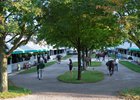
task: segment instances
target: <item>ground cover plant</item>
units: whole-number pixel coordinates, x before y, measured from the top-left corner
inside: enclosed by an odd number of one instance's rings
[[[65,60],[72,57],[72,55],[67,55],[63,57],[62,56],[62,60]]]
[[[8,92],[6,92],[0,93],[0,99],[13,98],[26,95],[33,93],[29,90],[24,88],[23,88],[15,86],[11,81],[9,81],[8,90]]]
[[[140,73],[140,65],[137,65],[131,62],[127,61],[120,61],[121,64],[130,69],[136,72]]]
[[[36,72],[37,70],[36,66],[33,66],[32,68],[25,70],[21,71],[20,74],[26,74]],[[45,67],[47,67],[52,65],[56,63],[56,61],[50,61],[52,62],[45,63]]]
[[[140,87],[136,87],[138,88],[129,89],[125,89],[120,92],[121,95],[125,97],[126,100],[140,100]]]
[[[81,83],[93,83],[98,82],[104,79],[104,74],[102,72],[96,71],[82,71],[82,79],[81,80],[77,80],[77,74],[78,74],[76,70],[75,70],[73,71],[72,72],[72,73],[68,71],[69,72],[66,72],[63,74],[57,77],[57,79],[63,82],[70,83],[78,83],[76,84]]]
[[[102,65],[102,63],[98,61],[92,61],[91,64],[90,68],[91,67],[97,67]],[[78,66],[78,62],[73,62],[73,66],[76,67]]]

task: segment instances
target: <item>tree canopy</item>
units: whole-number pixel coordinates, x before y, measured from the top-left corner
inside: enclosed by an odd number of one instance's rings
[[[140,20],[140,0],[109,0],[109,5],[107,6],[102,7],[104,6],[101,7],[105,9],[106,9],[107,13],[108,11],[111,12],[115,12],[115,14],[118,18],[118,22],[120,23],[120,30],[124,33],[122,34],[126,34],[128,39],[129,39],[135,43],[139,48],[140,46],[140,22],[139,24]]]
[[[81,65],[80,62],[80,56],[81,58],[80,52],[83,48],[84,47],[91,49],[95,49],[107,46],[111,46],[116,44],[119,43],[122,38],[121,33],[120,29],[119,31],[119,26],[117,22],[117,17],[110,13],[106,12],[102,9],[98,8],[98,5],[100,5],[104,4],[104,1],[94,0],[76,0],[78,1],[70,0],[61,1],[55,0],[50,0],[47,7],[43,11],[45,15],[42,21],[42,25],[40,33],[39,38],[44,39],[49,43],[55,45],[53,44],[60,46],[69,46],[74,47],[77,49],[78,53],[78,71],[80,72]],[[77,78],[80,79],[80,76]]]
[[[94,45],[98,45],[102,42],[100,42],[101,39],[103,43],[105,42],[108,46],[112,44],[113,46],[114,41],[120,39],[120,37],[119,32],[120,34],[119,27],[116,25],[119,23],[116,23],[117,17],[113,16],[113,14],[109,14],[102,9],[98,9],[96,5],[100,5],[104,2],[96,0],[94,0],[84,1],[86,0],[73,1],[65,2],[68,0],[63,1],[51,0],[48,5],[44,11],[46,15],[46,17],[42,24],[43,24],[41,32],[42,33],[44,33],[38,36],[41,38],[46,38],[47,42],[49,43],[58,45],[63,44],[69,44],[74,46],[75,48],[76,46],[75,42],[77,41],[78,37],[79,38],[83,39],[83,44],[88,45],[88,41],[90,45],[91,40],[94,44]],[[115,39],[111,38],[115,36],[117,36]],[[96,50],[96,46],[94,46],[95,48]],[[107,36],[107,39],[103,39],[106,38]],[[111,39],[108,38],[110,37]]]
[[[80,77],[81,68],[81,51],[86,48],[87,49],[99,49],[105,47],[114,46],[120,43],[125,37],[127,35],[129,39],[130,39],[140,47],[140,29],[139,31],[140,25],[139,21],[140,13],[140,0],[0,0],[0,43],[1,47],[0,52],[0,91],[7,91],[7,58],[11,53],[14,50],[21,45],[26,44],[33,34],[39,33],[38,37],[47,41],[48,44],[52,44],[58,46],[64,46],[73,47],[77,49],[78,53],[78,79],[82,78]],[[7,51],[5,47],[8,42],[12,43],[13,47],[8,50]],[[6,40],[7,36],[11,36],[10,40]]]
[[[1,92],[5,92],[8,91],[7,71],[7,58],[13,51],[14,50],[20,46],[25,44],[28,42],[32,35],[36,33],[38,28],[38,21],[41,15],[41,5],[40,7],[41,2],[38,0],[0,0],[0,47],[1,45],[0,54],[0,90]],[[12,47],[8,49],[7,50],[6,46],[8,42],[12,44],[14,45]],[[12,37],[9,39],[7,39],[8,36]]]

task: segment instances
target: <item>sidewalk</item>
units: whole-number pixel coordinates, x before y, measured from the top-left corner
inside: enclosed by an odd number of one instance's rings
[[[122,100],[116,95],[118,95],[118,91],[123,90],[121,89],[128,88],[139,87],[140,81],[140,74],[132,71],[121,65],[119,65],[119,71],[114,73],[114,75],[110,77],[110,76],[107,75],[108,72],[106,67],[105,62],[103,62],[101,67],[95,67],[94,70],[97,70],[103,72],[105,75],[105,79],[102,81],[95,83],[76,84],[66,83],[61,82],[57,80],[57,76],[67,71],[68,71],[68,67],[67,62],[68,64],[68,59],[62,61],[61,64],[55,64],[51,66],[44,69],[43,76],[43,80],[38,80],[37,77],[36,73],[35,73],[20,75],[11,76],[10,79],[18,86],[24,87],[29,89],[33,91],[33,94],[28,96],[20,97],[12,99],[5,99],[8,100]],[[73,56],[72,59],[73,61],[77,61],[77,60],[76,56]]]

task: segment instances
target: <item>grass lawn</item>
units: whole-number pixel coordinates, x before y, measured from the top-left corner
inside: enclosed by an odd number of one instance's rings
[[[8,92],[0,93],[0,99],[13,98],[26,95],[33,93],[29,90],[24,88],[18,87],[14,85],[10,82],[9,83],[9,87],[8,85],[9,91]]]
[[[126,98],[126,100],[140,100],[140,87],[132,89],[125,89],[120,92],[120,94]]]
[[[97,67],[102,65],[102,63],[97,61],[92,61],[90,68],[91,67]],[[78,67],[78,62],[73,62],[73,67]]]
[[[104,74],[102,72],[96,71],[82,71],[81,76],[82,76],[81,80],[77,80],[77,72],[79,71],[72,71],[72,76],[69,71],[67,72],[66,72],[63,74],[57,77],[57,79],[63,82],[68,83],[78,83],[76,84],[83,83],[94,83],[100,81],[104,79]]]
[[[31,68],[23,71],[19,73],[21,74],[25,74],[32,73],[37,71],[36,66],[35,66]],[[45,67],[47,67],[56,63],[56,61],[51,61],[53,62],[49,62],[45,64]]]
[[[127,61],[120,61],[121,64],[134,71],[140,73],[140,66]]]
[[[63,57],[62,56],[62,60],[65,60],[72,57],[72,55],[67,55]]]

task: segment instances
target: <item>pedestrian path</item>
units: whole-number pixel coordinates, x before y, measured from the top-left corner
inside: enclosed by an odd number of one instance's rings
[[[95,67],[94,70],[97,70],[102,72],[105,74],[105,78],[104,80],[97,83],[92,83],[78,84],[64,83],[57,80],[57,76],[58,76],[69,70],[67,63],[68,63],[68,58],[67,60],[63,60],[60,64],[57,64],[57,63],[51,66],[44,69],[43,74],[43,78],[42,80],[38,80],[37,78],[37,74],[36,73],[26,74],[18,74],[14,76],[11,76],[10,79],[18,86],[24,87],[29,89],[33,91],[33,94],[28,96],[20,97],[12,99],[6,99],[9,100],[64,100],[110,100],[120,100],[122,99],[118,97],[118,92],[123,89],[126,88],[128,88],[139,87],[140,81],[140,74],[132,71],[121,65],[119,65],[119,71],[114,73],[114,75],[110,77],[108,74],[108,71],[106,67],[105,62],[102,62],[102,66],[100,67]],[[76,56],[73,56],[72,59],[73,61],[77,61],[77,60]]]

